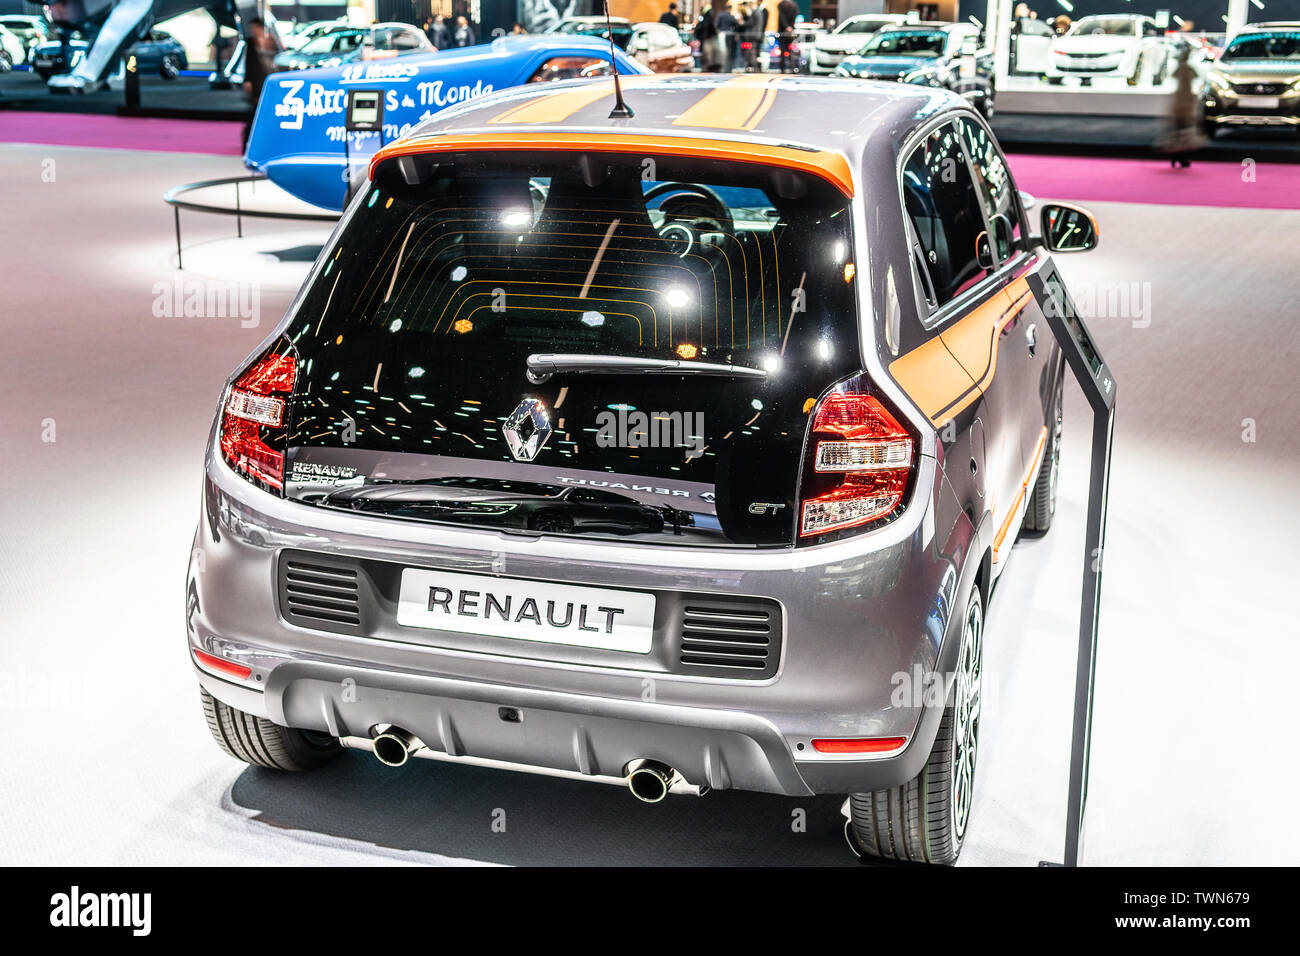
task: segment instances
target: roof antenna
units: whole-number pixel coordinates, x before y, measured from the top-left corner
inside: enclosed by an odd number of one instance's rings
[[[609,115],[610,119],[624,119],[631,118],[635,115],[629,106],[625,103],[622,92],[609,11],[609,0],[604,0],[604,10],[610,47],[611,63],[616,101],[614,106]]]

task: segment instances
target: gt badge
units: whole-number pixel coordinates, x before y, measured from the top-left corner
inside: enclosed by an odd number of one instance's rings
[[[510,415],[503,426],[502,431],[512,455],[516,460],[527,462],[534,459],[551,435],[552,430],[544,404],[537,399],[524,399]]]

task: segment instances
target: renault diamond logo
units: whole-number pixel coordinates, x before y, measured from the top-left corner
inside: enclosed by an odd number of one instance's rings
[[[534,459],[551,435],[552,431],[544,404],[537,399],[523,399],[506,421],[502,429],[511,453],[516,460],[527,462]]]

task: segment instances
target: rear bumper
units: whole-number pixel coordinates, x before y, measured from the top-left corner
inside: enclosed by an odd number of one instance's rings
[[[919,520],[931,502],[917,500],[904,518],[874,533],[825,547],[792,551],[706,551],[530,538],[334,512],[265,495],[210,458],[202,517],[188,576],[188,646],[251,668],[243,681],[196,666],[201,685],[230,705],[285,726],[367,738],[375,724],[400,725],[437,752],[598,776],[622,776],[627,762],[644,757],[671,765],[693,785],[789,794],[860,792],[895,785],[915,776],[929,755],[943,708],[919,687],[930,675],[952,671],[962,600],[975,569],[965,559],[971,536],[963,530],[936,535],[930,521]],[[781,657],[773,675],[759,680],[719,679],[649,670],[643,659],[612,666],[606,652],[557,660],[557,646],[505,640],[489,651],[452,633],[437,647],[426,632],[409,641],[390,627],[372,634],[329,634],[286,621],[276,595],[277,558],[285,549],[604,587],[636,587],[777,601],[783,610]],[[811,740],[824,737],[904,737],[901,750],[882,756],[818,754]],[[919,487],[950,494],[925,458]],[[519,720],[503,719],[502,708],[517,709]]]

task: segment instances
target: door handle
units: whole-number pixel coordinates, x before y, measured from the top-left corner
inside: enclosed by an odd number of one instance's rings
[[[1029,354],[1031,357],[1035,355],[1036,347],[1036,324],[1030,324],[1025,333],[1025,337]]]

